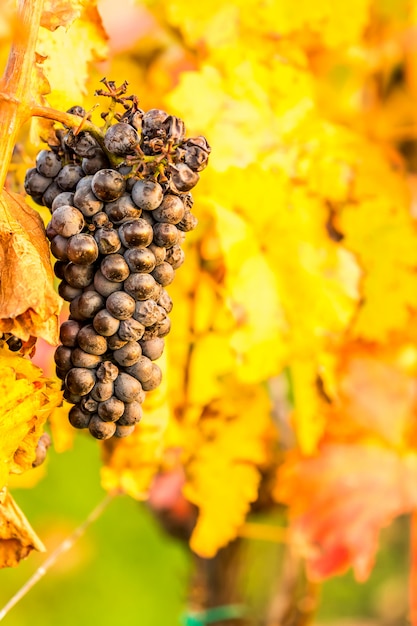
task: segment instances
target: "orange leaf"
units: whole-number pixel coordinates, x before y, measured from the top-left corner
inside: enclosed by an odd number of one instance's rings
[[[0,495],[0,568],[17,566],[19,561],[27,557],[32,550],[45,551],[44,546],[31,527],[26,518],[9,493],[5,489]]]
[[[320,456],[305,459],[295,452],[290,454],[280,471],[278,485],[275,491],[276,498],[289,506],[292,533],[294,540],[306,558],[309,576],[313,579],[322,579],[341,572],[352,566],[358,581],[366,579],[373,565],[380,529],[386,526],[397,516],[412,511],[417,505],[417,454],[411,453],[401,455],[395,451],[377,446],[357,445],[328,445],[321,447]]]
[[[58,342],[58,315],[61,304],[60,299],[53,289],[53,275],[50,261],[49,250],[42,221],[37,213],[27,205],[19,195],[4,191],[0,198],[0,262],[1,272],[0,295],[0,332],[10,332],[24,340],[28,340],[31,335],[43,338],[53,344]]]

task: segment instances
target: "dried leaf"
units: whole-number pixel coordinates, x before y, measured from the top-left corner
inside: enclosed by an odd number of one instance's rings
[[[58,342],[58,314],[62,303],[53,288],[53,275],[50,262],[49,249],[45,236],[44,226],[38,214],[26,204],[21,196],[4,191],[0,198],[0,265],[1,269],[0,290],[0,332],[10,332],[26,341],[31,336],[42,337],[52,345]]]
[[[32,550],[44,552],[45,548],[41,541],[37,536],[24,515],[10,494],[7,490],[3,490],[0,494],[0,568],[11,567],[17,566],[21,560],[27,557]]]
[[[41,25],[51,31],[53,31],[60,26],[66,26],[70,24],[80,15],[82,7],[84,3],[79,0],[44,0],[43,11],[41,19]],[[96,4],[95,2],[91,2],[92,6]]]

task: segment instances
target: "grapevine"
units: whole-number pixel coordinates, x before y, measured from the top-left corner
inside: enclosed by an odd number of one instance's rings
[[[105,87],[95,93],[110,99],[110,108],[102,113],[105,127],[83,129],[89,116],[81,106],[74,106],[67,112],[80,118],[79,127],[58,129],[46,148],[38,153],[35,166],[26,172],[24,188],[35,202],[49,208],[52,216],[46,230],[56,262],[53,270],[60,281],[58,291],[62,298],[70,303],[70,317],[60,328],[61,345],[55,351],[56,374],[63,382],[64,398],[73,405],[69,413],[70,423],[77,429],[87,428],[96,439],[122,438],[130,435],[141,418],[145,392],[155,389],[161,382],[162,372],[156,362],[164,351],[164,338],[170,331],[170,315],[173,304],[165,288],[174,280],[176,270],[185,262],[182,245],[186,233],[196,227],[197,219],[192,212],[193,200],[190,191],[199,181],[199,173],[207,166],[210,147],[204,137],[185,138],[185,126],[182,120],[159,109],[140,110],[136,96],[126,96],[127,82],[117,88],[114,82],[103,79]]]

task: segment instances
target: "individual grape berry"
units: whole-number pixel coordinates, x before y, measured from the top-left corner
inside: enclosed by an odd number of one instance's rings
[[[57,208],[61,206],[68,205],[73,206],[74,194],[73,192],[64,192],[61,190],[60,194],[55,197],[52,203],[52,207],[51,208],[53,213]]]
[[[113,422],[117,421],[121,417],[124,412],[125,406],[123,402],[117,398],[113,396],[107,400],[103,402],[99,403],[98,410],[98,414],[102,420],[108,422],[108,421]]]
[[[90,394],[93,399],[98,402],[103,402],[109,399],[113,396],[114,390],[114,385],[112,381],[107,382],[99,381],[94,386]]]
[[[64,279],[64,270],[66,266],[67,263],[64,261],[59,261],[59,260],[55,262],[54,267],[54,273],[56,277],[60,279]]]
[[[51,225],[58,234],[64,237],[68,237],[80,233],[84,226],[84,218],[81,212],[75,207],[68,205],[64,205],[57,208],[53,213],[51,219]]]
[[[92,324],[89,324],[80,329],[77,339],[78,344],[81,349],[90,354],[97,355],[103,355],[107,350],[107,342],[105,338],[97,333],[94,328]]]
[[[151,211],[142,211],[141,217],[152,227],[156,222],[157,221],[153,218],[152,213]]]
[[[120,326],[118,330],[118,335],[122,341],[138,341],[142,337],[145,330],[145,326],[133,318],[129,318],[120,322]]]
[[[114,317],[119,320],[125,320],[131,317],[135,310],[135,300],[127,293],[120,291],[109,295],[106,301],[106,307],[110,314]]]
[[[141,347],[137,342],[133,341],[129,341],[122,347],[118,349],[113,351],[113,356],[115,360],[119,365],[123,367],[127,367],[132,365],[138,361],[141,356]]]
[[[105,440],[110,438],[114,435],[116,430],[116,426],[113,422],[109,421],[103,421],[97,414],[93,414],[91,418],[88,426],[90,434],[95,438],[99,440]]]
[[[57,233],[52,226],[51,222],[49,222],[46,227],[46,228],[45,232],[48,239],[48,240],[52,242],[53,239],[58,235]]]
[[[107,215],[104,211],[100,211],[92,216],[91,221],[92,223],[97,229],[102,228],[108,226],[109,228],[112,226]]]
[[[142,418],[143,412],[142,407],[140,402],[134,401],[133,402],[126,404],[124,412],[117,422],[117,426],[130,426],[134,425],[139,422]]]
[[[160,205],[163,199],[163,190],[160,184],[151,180],[138,180],[134,185],[131,191],[131,195],[134,202],[141,210],[152,211]]]
[[[126,367],[126,372],[138,380],[143,386],[146,381],[150,380],[153,374],[153,363],[149,358],[145,356],[141,356],[136,363],[131,366]]]
[[[95,316],[93,320],[93,325],[96,332],[103,336],[108,337],[113,335],[119,331],[120,321],[112,316],[106,309],[101,309]]]
[[[73,287],[80,288],[84,288],[91,284],[93,280],[94,274],[94,269],[93,265],[79,265],[72,263],[68,263],[64,270],[64,276],[66,281]]]
[[[70,237],[68,243],[67,254],[70,261],[79,265],[90,265],[98,258],[99,252],[98,246],[94,237],[89,234],[81,233]]]
[[[143,355],[147,357],[152,361],[159,359],[162,355],[164,348],[165,341],[161,338],[159,337],[145,341],[141,341],[140,343]]]
[[[193,230],[197,227],[198,221],[198,219],[190,212],[185,211],[184,216],[180,222],[176,225],[179,230],[184,232],[188,232]]]
[[[97,377],[100,381],[105,383],[109,382],[113,382],[117,377],[119,373],[119,369],[115,364],[110,361],[104,361],[99,367],[97,371]]]
[[[162,126],[165,131],[167,138],[171,140],[174,144],[178,144],[182,142],[185,136],[185,125],[183,121],[179,118],[175,116],[170,115],[163,121]]]
[[[116,334],[109,337],[107,341],[109,349],[113,351],[119,349],[123,347],[127,344],[127,340],[122,340],[119,336],[117,332]]]
[[[165,337],[170,332],[171,328],[171,322],[169,317],[167,317],[162,320],[156,325],[157,337],[161,338]],[[144,333],[143,339],[145,339],[145,335]]]
[[[116,397],[124,403],[129,403],[135,401],[144,401],[144,396],[141,385],[137,379],[127,373],[121,372],[114,383],[114,392]]]
[[[90,133],[84,131],[74,134],[71,129],[65,137],[65,144],[74,151],[77,156],[82,157],[90,158],[94,157],[97,151],[100,150],[98,143]]]
[[[124,193],[126,185],[124,178],[118,171],[111,169],[102,169],[94,174],[91,185],[93,191],[97,198],[98,198],[104,202],[111,202],[117,199]]]
[[[79,303],[80,296],[78,296],[73,299],[70,303],[70,308],[69,306],[70,314],[70,318],[71,320],[75,320],[81,322],[86,320],[86,319],[79,311],[78,305]]]
[[[198,182],[200,177],[198,173],[192,170],[187,164],[183,163],[179,163],[172,167],[171,176],[171,182],[174,188],[174,191],[180,192],[187,192],[191,190]]]
[[[36,158],[36,168],[39,173],[45,177],[50,178],[55,178],[58,174],[62,167],[62,163],[60,158],[54,151],[44,149],[39,152]]]
[[[184,161],[193,171],[200,172],[207,166],[209,156],[211,149],[208,143],[204,137],[199,136],[199,137],[187,139],[182,145],[185,151],[184,157]]]
[[[139,218],[122,223],[119,229],[119,234],[122,244],[128,248],[139,247],[146,247],[152,242],[153,232],[152,228],[143,218]]]
[[[79,181],[76,188],[73,201],[75,206],[87,217],[91,217],[103,209],[103,202],[97,198],[95,194],[93,193],[91,184],[92,182],[93,176],[86,176]]]
[[[149,274],[139,273],[131,273],[124,283],[124,288],[126,292],[136,300],[146,300],[152,297],[155,287],[155,280],[153,276]]]
[[[104,306],[104,298],[100,294],[93,290],[89,291],[86,291],[80,296],[78,304],[79,311],[86,319],[94,317]]]
[[[148,299],[143,301],[137,302],[135,306],[135,311],[133,315],[134,319],[140,323],[145,326],[149,326],[159,321],[160,317],[160,313],[158,304],[152,299]]]
[[[51,242],[51,252],[54,257],[62,261],[68,261],[67,249],[68,247],[68,239],[63,237],[59,235],[56,235]]]
[[[143,115],[142,122],[142,131],[143,135],[148,137],[152,137],[156,135],[158,131],[163,129],[163,123],[168,116],[168,115],[165,111],[158,109],[151,109]]]
[[[115,253],[121,248],[121,242],[117,231],[112,228],[105,227],[97,229],[94,235],[95,239],[97,243],[99,252],[104,255]]]
[[[154,243],[158,246],[167,248],[171,247],[177,243],[178,236],[178,232],[176,226],[172,224],[164,223],[156,223],[153,228],[153,239]]]
[[[100,270],[97,270],[94,276],[94,287],[96,291],[105,297],[116,291],[120,291],[123,287],[122,282],[116,282],[109,280],[104,276]]]
[[[80,166],[75,164],[67,164],[61,169],[56,178],[56,181],[63,191],[73,191],[76,187],[78,183],[84,175],[84,172]]]
[[[133,273],[137,272],[142,273],[149,273],[155,268],[156,262],[155,256],[150,248],[133,248],[129,249],[125,252],[124,257],[128,265],[131,272]]]
[[[120,224],[125,221],[140,217],[142,212],[134,203],[129,193],[125,193],[116,200],[114,202],[106,203],[104,210],[113,224]]]
[[[171,224],[176,224],[180,222],[184,215],[184,204],[179,196],[168,194],[164,198],[160,206],[153,211],[152,216],[159,222],[163,222]]]
[[[135,148],[139,143],[140,139],[138,134],[133,127],[126,123],[118,123],[109,127],[104,138],[104,144],[107,150],[111,153],[121,156],[135,153]]]
[[[69,370],[65,378],[65,386],[70,392],[81,396],[86,395],[91,391],[94,386],[95,382],[95,377],[94,373],[90,370],[85,368],[74,368]]]
[[[74,287],[70,285],[63,279],[58,286],[58,292],[61,298],[68,302],[72,301],[78,296],[82,295],[82,289]]]
[[[150,391],[156,389],[160,385],[162,378],[162,372],[158,365],[152,362],[152,370],[151,375],[146,381],[142,382],[142,386],[144,391]]]
[[[83,158],[82,163],[82,168],[86,175],[93,175],[100,170],[109,168],[110,164],[108,158],[102,150],[97,150],[94,156],[89,158]]]
[[[56,367],[55,371],[57,378],[58,378],[63,381],[65,381],[66,376],[68,372],[68,370]],[[65,382],[64,385],[62,386],[65,386]]]
[[[96,369],[102,360],[101,356],[90,354],[86,352],[79,348],[74,348],[72,351],[71,361],[72,359],[72,367],[84,368],[91,369]]]
[[[67,110],[67,113],[78,116],[82,118],[86,116],[86,112],[84,108],[82,106],[78,105],[74,105]]]
[[[88,428],[91,418],[91,414],[82,410],[79,406],[73,406],[69,412],[69,421],[74,428],[81,429]]]
[[[155,264],[157,265],[165,261],[166,257],[166,253],[167,251],[165,247],[161,247],[156,245],[155,243],[151,243],[148,248],[154,255],[155,259]]]
[[[63,345],[69,347],[74,347],[77,345],[76,341],[79,331],[81,328],[81,324],[74,320],[67,320],[61,324],[60,331],[60,340]]]
[[[133,433],[135,429],[135,425],[121,425],[120,422],[121,417],[116,423],[116,429],[113,436],[117,438],[124,438],[129,436]]]
[[[98,408],[98,402],[93,399],[88,395],[89,396],[83,396],[80,401],[80,408],[85,412],[92,413],[96,413]]]
[[[39,173],[36,168],[32,168],[27,170],[24,181],[24,188],[27,194],[33,197],[41,197],[45,192],[49,186],[53,181],[51,177],[46,177]]]
[[[53,202],[56,197],[62,193],[62,191],[56,182],[52,182],[48,187],[44,193],[42,197],[43,204],[46,206],[51,209],[52,207]]]
[[[57,366],[62,370],[68,371],[73,367],[71,358],[72,354],[72,348],[61,345],[56,350],[54,355],[54,359]]]
[[[175,276],[175,271],[172,266],[168,262],[164,262],[159,265],[155,267],[151,274],[158,283],[164,287],[172,283]]]
[[[166,262],[170,264],[174,270],[178,269],[184,262],[185,258],[185,254],[182,248],[178,245],[174,245],[166,251]]]
[[[109,254],[102,260],[100,268],[103,275],[107,280],[114,282],[123,282],[129,275],[129,268],[125,260],[122,255],[118,254]]]

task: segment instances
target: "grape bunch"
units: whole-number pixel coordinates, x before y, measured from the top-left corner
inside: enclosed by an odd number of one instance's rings
[[[198,219],[192,214],[193,199],[190,191],[199,180],[199,172],[206,168],[210,147],[203,136],[186,139],[184,122],[156,108],[145,112],[139,109],[135,97],[124,98],[114,84],[105,82],[108,92],[97,92],[124,106],[124,115],[115,115],[110,122],[108,114],[101,114],[106,123],[100,133],[84,131],[82,121],[89,118],[81,107],[73,107],[68,112],[81,118],[79,129],[64,128],[56,131],[56,138],[36,156],[36,166],[26,172],[25,191],[38,203],[48,207],[52,215],[46,230],[56,262],[54,266],[55,275],[60,279],[59,293],[69,304],[70,316],[60,327],[60,344],[55,353],[57,376],[63,381],[64,397],[74,405],[69,412],[70,423],[76,428],[87,428],[95,438],[125,437],[132,433],[141,418],[145,392],[155,389],[161,383],[161,369],[155,362],[163,353],[165,336],[170,332],[170,313],[174,305],[165,288],[173,281],[176,271],[184,261],[184,253],[181,247],[186,233],[196,227]]]

